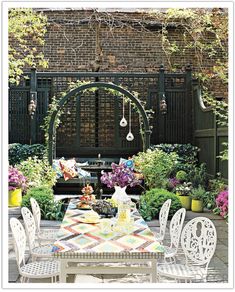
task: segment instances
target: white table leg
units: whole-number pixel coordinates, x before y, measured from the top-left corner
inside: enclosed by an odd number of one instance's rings
[[[156,260],[152,260],[151,263],[151,281],[152,283],[156,283],[157,281],[157,262]]]
[[[67,261],[63,260],[61,260],[60,263],[60,283],[66,283],[66,275],[67,277],[66,269]]]

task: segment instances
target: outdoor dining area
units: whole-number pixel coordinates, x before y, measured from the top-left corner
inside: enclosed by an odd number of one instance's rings
[[[67,275],[74,274],[88,275],[93,274],[149,274],[151,283],[161,282],[162,278],[172,279],[176,282],[206,282],[208,266],[215,252],[217,240],[217,233],[213,221],[203,216],[196,217],[188,222],[183,228],[186,212],[186,208],[181,208],[173,214],[169,226],[170,242],[168,246],[164,245],[167,224],[171,203],[171,199],[166,200],[162,205],[159,214],[159,230],[157,234],[153,233],[138,211],[137,205],[126,193],[126,185],[136,185],[139,180],[126,164],[112,165],[112,172],[104,172],[101,177],[101,181],[108,184],[115,184],[115,192],[111,199],[102,199],[96,200],[92,186],[88,185],[82,189],[83,194],[71,200],[68,206],[59,230],[40,230],[41,212],[38,202],[31,196],[30,201],[30,209],[22,206],[21,211],[23,222],[23,226],[19,219],[11,218],[10,225],[13,237],[16,257],[21,282],[23,283],[35,278],[45,279],[50,278],[52,283],[57,282],[66,283]],[[185,264],[177,263],[177,255],[180,244],[185,256]],[[26,264],[25,259],[26,244],[29,246],[30,259]],[[110,267],[107,263],[119,263],[119,265]],[[50,244],[43,244],[45,240],[50,241]]]
[[[229,8],[163,8],[159,9],[117,8],[27,8],[7,8],[9,27],[8,142],[7,153],[8,193],[8,275],[7,284],[30,288],[30,283],[50,283],[49,287],[61,287],[65,284],[81,288],[83,283],[122,284],[147,284],[157,287],[171,283],[174,287],[189,286],[193,288],[204,285],[213,288],[218,283],[230,285],[229,271],[233,267],[229,257],[230,240],[228,236],[232,219],[230,206],[232,199],[228,167],[229,152],[228,145],[228,38]]]

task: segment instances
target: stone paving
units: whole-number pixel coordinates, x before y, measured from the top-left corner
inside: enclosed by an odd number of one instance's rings
[[[190,211],[187,211],[185,223],[195,217],[200,216],[205,216],[211,219],[214,223],[217,231],[217,235],[218,239],[215,254],[209,266],[208,275],[208,282],[222,282],[226,283],[228,280],[228,225],[223,218],[208,211],[206,211],[203,213],[194,213]],[[68,278],[68,282],[73,283],[141,283],[148,283],[150,280],[149,275],[124,275],[98,275],[94,276],[90,275],[78,275],[72,276],[72,275]],[[14,252],[10,244],[9,253],[9,282],[19,282],[19,275],[17,269]],[[60,222],[56,221],[42,221],[42,228],[48,227],[53,228],[59,228]],[[157,219],[152,221],[148,222],[148,224],[152,231],[156,234],[159,229],[159,223]],[[166,237],[164,244],[168,246],[170,241],[169,234],[169,221],[168,223]],[[177,259],[178,262],[183,262],[184,258],[181,248],[179,252]],[[40,280],[33,280],[30,282],[43,282]]]

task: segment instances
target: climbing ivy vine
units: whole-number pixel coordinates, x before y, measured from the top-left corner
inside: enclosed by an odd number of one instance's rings
[[[8,48],[9,74],[9,82],[15,84],[19,84],[20,79],[23,73],[23,69],[27,67],[38,67],[47,68],[48,62],[44,57],[43,51],[44,39],[46,33],[47,21],[46,16],[36,12],[29,8],[21,9],[23,8],[15,8],[9,10],[8,21],[8,30],[9,44]]]

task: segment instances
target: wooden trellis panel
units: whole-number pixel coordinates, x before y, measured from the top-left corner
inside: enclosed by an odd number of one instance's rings
[[[192,141],[191,98],[190,91],[187,85],[187,73],[177,74],[178,73],[171,74],[162,72],[156,73],[82,73],[36,72],[37,108],[35,120],[36,120],[36,143],[44,142],[43,133],[40,127],[46,114],[48,105],[51,101],[53,96],[60,98],[62,92],[68,89],[69,83],[79,80],[93,82],[97,81],[106,82],[111,82],[123,86],[131,92],[138,92],[140,100],[145,103],[147,109],[152,108],[154,112],[153,118],[150,122],[152,127],[151,144],[166,143],[186,143]],[[143,149],[139,126],[139,118],[137,113],[132,110],[132,129],[135,139],[129,143],[126,139],[128,131],[128,126],[124,128],[120,127],[119,123],[122,117],[122,97],[116,98],[112,96],[105,90],[100,89],[95,93],[86,92],[71,98],[65,106],[64,111],[61,117],[61,124],[57,131],[57,156],[74,157],[97,156],[98,153],[108,156],[129,156]],[[23,117],[24,123],[22,130],[27,135],[23,135],[13,123],[13,116],[10,114],[11,126],[10,142],[20,142],[29,143],[30,137],[30,122],[27,112],[27,106],[29,102],[29,88],[28,91],[28,96],[22,105],[24,109]],[[163,90],[165,94],[167,105],[167,114],[163,116],[159,109],[159,106]],[[128,103],[125,106],[125,116],[128,121]],[[10,102],[14,102],[14,96],[10,94]],[[9,93],[13,92],[19,89],[11,88]]]

